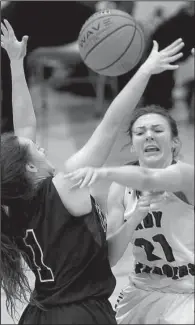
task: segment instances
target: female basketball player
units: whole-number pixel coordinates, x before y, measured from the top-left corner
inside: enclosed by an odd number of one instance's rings
[[[194,277],[195,273],[194,256],[194,166],[178,160],[180,145],[176,123],[169,113],[161,108],[151,106],[146,108],[138,109],[133,112],[129,130],[129,134],[138,159],[132,166],[128,166],[113,168],[102,168],[98,169],[84,168],[66,175],[76,182],[75,186],[85,187],[92,184],[99,179],[108,179],[117,183],[112,184],[108,200],[108,223],[111,233],[107,239],[110,263],[114,266],[122,256],[130,241],[133,245],[134,269],[130,273],[128,286],[120,293],[116,307],[116,318],[118,323],[123,324],[194,324]]]
[[[18,42],[10,24],[5,20],[2,29],[1,45],[6,50],[11,62],[13,114],[15,134],[3,134],[1,138],[1,202],[2,206],[1,269],[2,286],[6,294],[7,300],[7,307],[11,308],[12,316],[15,309],[15,299],[24,299],[28,301],[26,294],[30,289],[23,268],[22,255],[36,277],[34,292],[31,295],[29,304],[25,310],[20,320],[20,324],[85,324],[116,324],[114,313],[108,299],[115,287],[115,280],[109,264],[106,236],[106,220],[88,189],[73,189],[73,182],[63,176],[64,174],[89,165],[96,167],[102,166],[109,154],[121,125],[122,121],[128,117],[138,102],[144,90],[151,75],[162,72],[167,69],[175,69],[179,66],[171,64],[183,55],[179,52],[183,46],[182,40],[178,40],[165,49],[159,52],[156,43],[149,57],[136,74],[112,103],[100,124],[84,147],[65,162],[64,171],[54,175],[54,169],[45,156],[44,150],[35,144],[36,138],[36,120],[30,96],[24,76],[23,61],[26,51],[27,37],[23,38],[22,42]]]

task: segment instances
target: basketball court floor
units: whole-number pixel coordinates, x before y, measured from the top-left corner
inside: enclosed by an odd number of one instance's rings
[[[40,103],[38,102],[37,89],[36,87],[31,90],[32,94],[33,102],[36,108],[39,130],[38,140],[40,144],[45,146],[48,152],[48,157],[59,170],[63,168],[63,162],[67,158],[81,147],[87,140],[90,136],[100,120],[94,118],[93,98],[84,98],[68,94],[55,92],[50,90],[48,93],[48,111],[44,113],[43,119],[41,116],[41,110],[39,110]],[[186,109],[183,102],[178,102],[173,112],[174,117],[178,120],[181,139],[183,144],[182,149],[183,160],[190,163],[194,164],[194,125],[189,125],[186,121]],[[124,125],[109,157],[106,164],[111,165],[115,165],[122,164],[133,159],[128,146],[129,140],[125,132],[128,125]],[[132,264],[131,251],[131,247],[129,247],[120,262],[112,269],[117,279],[117,286],[110,300],[113,305],[120,290],[128,281],[128,273]],[[108,188],[110,184],[106,182],[97,185],[97,196],[104,211],[106,207],[106,199]],[[1,324],[15,324],[6,312],[5,303],[5,295],[1,291]],[[30,280],[32,284],[34,279],[32,274],[28,271]],[[20,314],[25,306],[18,306],[18,313]],[[49,129],[47,130],[46,126],[47,116],[48,118]]]

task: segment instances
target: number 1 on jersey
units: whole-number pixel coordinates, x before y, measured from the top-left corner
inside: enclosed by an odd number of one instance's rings
[[[30,247],[31,250],[33,255],[33,262],[37,270],[39,276],[40,282],[47,282],[54,281],[54,276],[52,270],[44,264],[43,259],[43,252],[40,245],[39,244],[33,229],[29,229],[27,230],[26,231],[26,235],[24,239],[23,239],[26,246]]]

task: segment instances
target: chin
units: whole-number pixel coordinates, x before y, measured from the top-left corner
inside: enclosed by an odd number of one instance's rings
[[[162,162],[162,157],[161,155],[159,156],[154,156],[148,157],[144,157],[144,161],[145,165],[152,168],[159,167],[159,164],[163,163]]]

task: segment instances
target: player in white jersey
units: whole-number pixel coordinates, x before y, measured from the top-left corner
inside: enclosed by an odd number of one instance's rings
[[[108,225],[112,228],[112,232],[108,239],[109,258],[112,266],[121,258],[130,241],[133,243],[134,268],[129,277],[129,284],[120,294],[116,307],[116,319],[119,324],[194,324],[194,276],[195,272],[194,255],[194,166],[178,160],[178,154],[181,147],[176,123],[172,118],[169,113],[161,108],[151,106],[144,108],[140,108],[134,111],[129,129],[129,133],[138,161],[128,166],[96,169],[88,168],[81,169],[69,175],[82,186],[91,185],[96,181],[104,178],[117,182],[111,186],[108,201]]]

